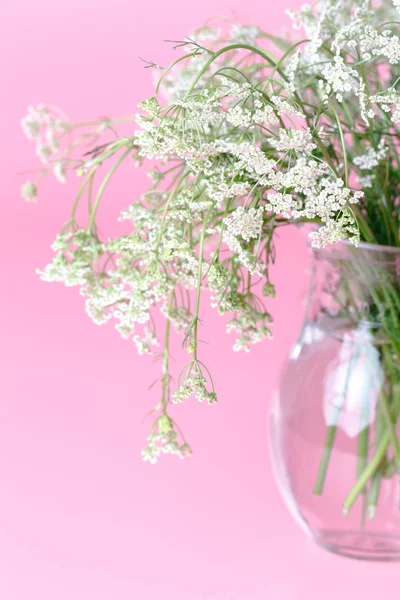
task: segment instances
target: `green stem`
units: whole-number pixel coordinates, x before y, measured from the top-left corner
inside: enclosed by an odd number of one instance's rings
[[[338,127],[339,133],[342,149],[343,154],[344,174],[345,184],[348,188],[348,182],[349,178],[348,173],[348,162],[346,146],[342,127],[340,119],[338,114],[336,108],[332,102],[329,102],[335,117]]]
[[[251,45],[245,44],[235,43],[227,46],[214,53],[201,69],[187,91],[185,98],[189,97],[196,85],[200,80],[201,78],[206,72],[211,64],[220,56],[225,53],[237,49],[248,50],[258,55],[268,62],[271,66],[275,67],[277,63],[272,59],[264,52],[260,49]],[[287,79],[283,72],[279,68],[278,70],[279,73],[286,81]]]
[[[167,414],[167,407],[169,400],[170,385],[169,370],[169,347],[171,328],[171,324],[170,315],[174,296],[174,292],[172,291],[169,298],[167,312],[166,324],[164,342],[163,356],[162,379],[162,396],[161,401],[163,414]]]
[[[317,478],[314,489],[314,495],[320,495],[322,494],[325,483],[328,468],[335,439],[337,431],[337,425],[332,425],[328,427],[323,451],[321,459],[318,473]]]
[[[357,467],[357,478],[361,475],[367,465],[369,449],[369,426],[366,426],[358,435]],[[365,487],[363,491],[363,499],[362,522],[362,527],[366,526],[365,525],[365,519],[367,512],[367,506],[368,502],[367,493],[367,488]],[[364,409],[369,410],[369,404],[367,401],[365,407],[364,405]]]
[[[395,402],[393,415],[381,439],[374,456],[369,463],[346,498],[343,505],[343,512],[345,516],[347,515],[370,478],[374,476],[384,460],[392,438],[393,440],[393,435],[396,436],[395,425],[399,415],[400,405],[395,395]]]
[[[71,217],[71,221],[75,221],[76,213],[79,203],[81,197],[88,183],[91,182],[96,170],[98,165],[97,165],[93,167],[89,173],[85,178],[80,188],[79,189],[72,208]]]
[[[160,231],[159,233],[155,250],[155,254],[157,255],[163,234],[163,230],[167,213],[170,205],[172,201],[176,196],[180,190],[180,187],[184,180],[188,177],[190,173],[188,172],[181,177],[176,185],[169,195],[165,205],[161,222],[160,227]]]
[[[333,416],[332,419],[335,424],[328,426],[325,443],[314,489],[314,494],[318,496],[322,494],[325,483],[328,468],[335,439],[337,431],[337,424],[339,420],[341,408],[347,393],[348,388],[354,363],[357,359],[359,355],[359,349],[357,344],[356,347],[353,351],[349,363],[343,390],[341,394],[340,401],[332,407]]]
[[[387,399],[386,394],[382,393],[380,400],[384,417],[386,422],[387,432],[388,430],[389,439],[394,455],[395,464],[396,464],[398,472],[400,473],[400,450],[395,427],[393,423]]]
[[[343,513],[346,517],[359,495],[361,494],[369,480],[375,473],[384,459],[389,445],[390,440],[388,431],[386,431],[382,437],[381,441],[375,454],[370,462],[367,466],[346,498],[343,505]]]
[[[103,193],[107,185],[114,173],[120,165],[125,159],[132,150],[133,146],[131,144],[114,164],[105,177],[98,191],[90,217],[88,228],[88,232],[92,232],[93,227],[98,207]]]
[[[197,360],[197,335],[198,329],[199,311],[201,294],[202,278],[203,255],[204,251],[204,245],[206,230],[207,225],[209,216],[214,207],[214,203],[209,209],[204,219],[203,224],[200,240],[199,253],[198,273],[197,280],[196,300],[195,305],[195,310],[193,320],[193,337],[195,345],[194,350],[194,360],[198,361]]]

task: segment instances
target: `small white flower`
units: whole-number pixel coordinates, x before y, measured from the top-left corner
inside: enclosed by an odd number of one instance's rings
[[[269,142],[271,146],[275,147],[277,151],[282,152],[293,150],[299,152],[311,153],[317,146],[313,141],[313,138],[309,129],[303,130],[285,129],[281,128],[279,131],[279,139],[271,138]]]
[[[371,170],[375,167],[379,165],[379,163],[387,157],[389,149],[385,144],[384,139],[381,139],[376,150],[371,146],[368,147],[366,153],[360,156],[356,156],[353,160],[354,164],[358,166],[362,170]]]
[[[22,198],[28,202],[36,202],[37,200],[37,193],[38,189],[36,184],[35,184],[30,181],[26,181],[21,187],[21,194]]]
[[[53,171],[54,175],[59,182],[61,183],[65,183],[66,181],[66,174],[64,164],[60,161],[56,161],[53,166]]]
[[[36,148],[36,154],[40,160],[43,164],[48,164],[49,160],[53,154],[53,150],[52,149],[49,145],[45,144],[38,143],[37,147]]]

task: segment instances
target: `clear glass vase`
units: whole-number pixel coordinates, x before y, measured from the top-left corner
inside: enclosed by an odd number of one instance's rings
[[[336,553],[360,559],[381,560],[400,560],[400,332],[400,249],[364,244],[357,248],[342,244],[329,249],[315,250],[313,256],[313,270],[307,315],[300,337],[292,350],[282,375],[272,412],[271,452],[276,477],[284,498],[293,515],[319,545]]]

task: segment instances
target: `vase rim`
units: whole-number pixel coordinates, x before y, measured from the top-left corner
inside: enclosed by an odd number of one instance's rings
[[[395,254],[396,253],[400,253],[400,246],[396,247],[397,246],[388,246],[380,244],[376,244],[374,243],[361,241],[358,247],[358,248],[367,250],[387,252]],[[347,241],[342,242],[347,246],[354,245]]]
[[[357,253],[357,251],[366,252],[374,252],[384,254],[390,254],[394,256],[398,254],[400,255],[400,246],[389,246],[361,241],[357,247],[346,239],[340,242],[323,248],[312,248],[313,252],[317,255],[331,254],[334,255],[342,250],[350,249]],[[352,256],[348,256],[348,260],[351,260]]]

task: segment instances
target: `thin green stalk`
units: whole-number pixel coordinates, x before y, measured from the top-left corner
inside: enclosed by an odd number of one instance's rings
[[[391,414],[391,408],[386,393],[382,393],[380,398],[381,402],[382,412],[389,432],[391,444],[394,456],[394,460],[399,474],[400,476],[400,448],[396,430],[396,420],[393,424],[393,414]],[[392,361],[389,350],[384,347],[383,350],[384,359],[390,371],[390,383],[393,391],[393,380]],[[392,405],[394,400],[392,391]]]
[[[369,519],[373,519],[375,517],[381,489],[382,475],[382,470],[378,468],[372,477],[369,488],[368,495],[367,504],[368,502],[367,511],[367,515]]]
[[[133,146],[134,145],[130,145],[114,164],[104,178],[96,196],[92,212],[91,213],[88,228],[89,233],[92,231],[96,215],[101,198],[104,191],[107,185],[114,173],[120,165],[125,159],[132,150]]]
[[[182,176],[174,188],[170,193],[164,207],[163,214],[160,226],[160,232],[157,241],[155,252],[157,254],[161,241],[163,233],[163,229],[167,213],[170,205],[172,201],[176,196],[180,190],[180,186],[183,182],[189,175],[190,173],[188,172]]]
[[[348,168],[348,162],[347,151],[342,127],[340,119],[338,114],[336,108],[332,102],[329,102],[335,117],[338,127],[339,133],[342,149],[343,154],[344,174],[345,184],[348,188],[349,175]]]
[[[343,505],[343,512],[344,516],[347,516],[350,510],[364,489],[371,477],[374,475],[384,459],[388,448],[390,440],[388,431],[386,431],[382,437],[381,441],[373,457],[358,479],[356,483],[346,498]]]
[[[267,79],[267,83],[270,79],[274,78],[273,77],[276,72],[280,72],[280,68],[283,64],[286,58],[299,46],[310,41],[309,39],[304,39],[294,44],[289,48],[287,50],[275,65]]]
[[[361,475],[364,470],[366,466],[368,461],[369,445],[369,435],[370,433],[369,426],[367,426],[358,434],[357,463],[357,478]],[[363,493],[362,525],[363,528],[365,525],[365,518],[367,514],[368,499],[367,492],[367,488],[365,487],[362,493]],[[367,404],[367,409],[369,409],[369,403],[365,403]]]
[[[85,178],[82,184],[79,189],[72,208],[71,217],[71,221],[75,221],[76,213],[79,204],[80,198],[81,198],[84,191],[89,182],[91,182],[96,170],[98,166],[99,165],[95,165],[91,170],[87,176]]]
[[[330,461],[337,430],[337,425],[339,421],[341,411],[347,392],[350,381],[353,368],[355,362],[358,358],[360,351],[357,344],[356,347],[353,351],[349,362],[344,385],[339,401],[332,406],[332,411],[331,420],[333,421],[333,425],[328,426],[327,433],[320,464],[314,489],[314,495],[321,495],[323,491]]]
[[[173,290],[170,294],[168,303],[166,323],[165,332],[164,343],[163,356],[162,379],[162,397],[161,402],[162,406],[163,414],[167,415],[167,407],[169,400],[170,387],[169,368],[169,348],[171,328],[171,321],[169,316],[171,312],[172,305],[174,296]]]
[[[197,351],[198,327],[199,313],[201,293],[202,279],[202,269],[204,257],[204,244],[207,225],[209,216],[215,205],[211,205],[204,219],[200,240],[198,269],[195,308],[193,320],[193,329],[194,349],[193,356],[195,361],[197,361]]]
[[[347,515],[367,483],[375,474],[384,460],[391,441],[391,437],[396,435],[395,425],[398,419],[400,410],[400,394],[396,393],[394,401],[394,407],[393,414],[390,420],[390,424],[384,432],[373,457],[346,498],[343,505],[343,512],[345,516]]]
[[[200,80],[202,76],[206,73],[209,67],[218,57],[227,52],[237,49],[248,50],[254,53],[259,55],[261,57],[272,66],[275,67],[276,66],[276,62],[268,56],[265,52],[258,48],[247,44],[236,43],[227,46],[214,53],[201,69],[188,89],[185,98],[189,97],[196,85]],[[287,79],[283,72],[279,69],[278,71],[282,77],[286,80]]]
[[[337,425],[332,425],[328,427],[323,451],[321,459],[317,477],[313,493],[316,495],[321,495],[323,491],[332,451],[337,431]]]
[[[155,92],[156,96],[159,93],[160,87],[164,79],[169,72],[180,62],[188,58],[190,58],[195,56],[199,53],[196,51],[195,52],[189,53],[181,57],[176,60],[166,69],[164,71],[157,84]]]

